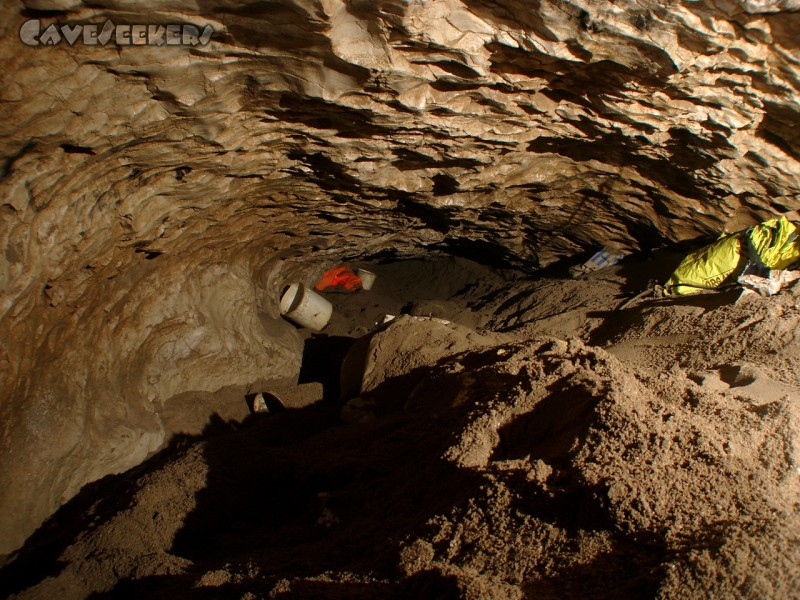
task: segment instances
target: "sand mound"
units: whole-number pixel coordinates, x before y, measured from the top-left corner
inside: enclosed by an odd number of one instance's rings
[[[364,341],[365,383],[346,406],[330,401],[236,423],[213,422],[202,436],[179,436],[169,448],[134,471],[93,484],[55,516],[2,571],[1,588],[21,598],[83,598],[95,593],[126,597],[339,598],[448,598],[791,597],[800,587],[800,423],[792,327],[798,309],[794,294],[727,305],[645,303],[612,315],[620,285],[606,280],[606,293],[595,301],[598,281],[573,282],[550,298],[534,292],[549,282],[505,282],[509,288],[491,298],[462,297],[463,304],[505,333],[480,333],[433,318],[402,317]],[[571,336],[551,337],[577,319]],[[696,331],[713,332],[704,345]]]

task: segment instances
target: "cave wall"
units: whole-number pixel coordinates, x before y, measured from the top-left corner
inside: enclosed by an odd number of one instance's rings
[[[0,552],[12,551],[46,517],[87,482],[134,466],[166,441],[157,410],[180,392],[214,390],[298,373],[301,344],[296,331],[278,317],[275,296],[286,281],[312,277],[329,262],[375,256],[407,257],[442,251],[472,252],[530,269],[603,243],[631,252],[739,227],[800,204],[800,107],[800,4],[794,0],[633,1],[457,0],[302,0],[248,1],[18,0],[2,4],[1,175],[0,346]],[[25,46],[18,31],[31,18],[44,23],[187,23],[215,29],[205,46]]]

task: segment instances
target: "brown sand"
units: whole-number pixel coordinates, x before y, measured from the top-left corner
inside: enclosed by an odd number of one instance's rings
[[[305,370],[305,391],[286,403],[299,408],[243,420],[212,418],[202,435],[177,435],[166,449],[133,471],[92,484],[41,528],[0,573],[0,589],[19,598],[153,597],[167,598],[795,598],[800,590],[800,343],[800,297],[790,290],[770,299],[706,296],[674,301],[649,301],[615,312],[625,293],[671,267],[669,256],[660,262],[625,265],[577,281],[556,278],[535,280],[487,270],[464,260],[372,267],[380,275],[373,292],[329,295],[337,309],[326,336],[310,341],[326,360]],[[381,328],[363,343],[368,377],[359,398],[339,400],[338,368],[355,335],[366,334],[386,312],[412,314]],[[328,400],[309,404],[307,385],[318,375]]]

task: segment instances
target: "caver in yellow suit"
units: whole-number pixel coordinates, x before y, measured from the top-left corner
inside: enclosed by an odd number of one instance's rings
[[[735,282],[738,277],[745,272],[753,272],[785,269],[800,260],[800,239],[798,239],[798,227],[784,216],[779,218],[773,219],[739,232],[722,236],[714,243],[688,255],[677,268],[664,286],[664,295],[688,295],[710,290],[715,290]]]

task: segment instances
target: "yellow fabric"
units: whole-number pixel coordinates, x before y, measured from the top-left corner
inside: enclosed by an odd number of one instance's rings
[[[666,295],[689,295],[716,288],[732,275],[741,273],[748,260],[747,236],[763,264],[770,269],[786,269],[800,259],[800,244],[798,227],[783,217],[764,222],[745,231],[723,237],[714,243],[688,255],[680,264],[666,283],[664,288]]]
[[[789,221],[784,216],[779,219],[774,219],[753,227],[750,233],[750,239],[762,262],[771,269],[783,270],[787,268],[800,258],[800,247],[798,243],[798,231],[797,226]]]
[[[717,287],[741,265],[740,234],[732,234],[686,256],[666,283],[664,289],[666,295],[686,295],[700,293]]]

